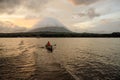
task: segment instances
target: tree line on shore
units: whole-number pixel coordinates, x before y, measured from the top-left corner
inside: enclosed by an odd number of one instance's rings
[[[107,34],[103,34],[93,33],[72,33],[58,32],[24,32],[20,33],[0,33],[0,37],[119,37],[120,39],[120,32],[115,32]]]

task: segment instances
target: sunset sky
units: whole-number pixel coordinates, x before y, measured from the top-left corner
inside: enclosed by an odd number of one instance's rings
[[[51,17],[56,19],[63,23],[69,29],[73,31],[82,32],[116,32],[114,31],[120,32],[120,0],[0,0],[0,21],[5,22],[3,21],[8,21],[16,25],[28,28],[32,28],[37,22],[47,17]]]

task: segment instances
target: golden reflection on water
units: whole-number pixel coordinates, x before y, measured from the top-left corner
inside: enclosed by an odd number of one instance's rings
[[[107,80],[105,79],[113,80],[120,79],[120,49],[120,43],[120,39],[105,39],[99,38],[101,39],[87,38],[13,38],[11,39],[7,38],[4,38],[0,39],[0,80],[48,80],[76,80],[103,80]],[[49,41],[50,41],[52,45],[56,44],[56,48],[55,46],[54,49],[53,53],[48,53],[46,49],[44,48],[45,44]]]
[[[27,48],[30,46],[25,44],[21,45],[17,44],[20,42],[18,41],[17,43],[17,40],[14,44],[14,42],[10,43],[12,42],[8,42],[9,44],[4,43],[6,44],[2,45],[4,46],[0,45],[1,46],[2,46],[2,48],[0,47],[1,51],[0,49],[0,70],[1,68],[0,75],[0,80],[20,80],[25,79],[29,78],[28,79],[33,75],[34,75],[34,71],[36,70],[36,66],[35,66],[36,64],[34,50],[34,48]],[[5,49],[7,50],[4,50]]]

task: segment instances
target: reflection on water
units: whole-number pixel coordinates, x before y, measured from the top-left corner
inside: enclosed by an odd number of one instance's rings
[[[36,69],[35,66],[35,59],[34,54],[32,54],[29,50],[28,52],[26,48],[26,51],[24,48],[22,49],[19,48],[17,50],[17,48],[15,49],[14,47],[12,50],[11,45],[9,49],[7,49],[7,47],[5,52],[4,49],[1,49],[0,53],[1,52],[3,52],[1,56],[0,61],[0,80],[20,80],[25,79],[29,80],[29,79],[34,73]],[[4,58],[2,55],[5,55]],[[20,45],[19,47],[21,47]],[[19,53],[18,50],[19,49]],[[15,55],[16,54],[18,55]]]
[[[54,38],[21,38],[14,38],[10,39],[5,38],[1,39],[0,40],[0,80],[120,80],[120,45],[120,39],[105,39],[85,38],[81,39],[73,38],[58,38],[60,39]],[[48,53],[48,51],[44,47],[47,42],[48,41],[52,42],[53,45],[56,44],[53,53]]]

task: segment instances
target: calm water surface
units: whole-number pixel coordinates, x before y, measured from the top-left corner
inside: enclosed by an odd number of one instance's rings
[[[0,80],[120,80],[120,38],[0,38]],[[55,44],[53,53],[48,52],[44,47],[47,42],[48,41],[50,41],[54,46]]]

